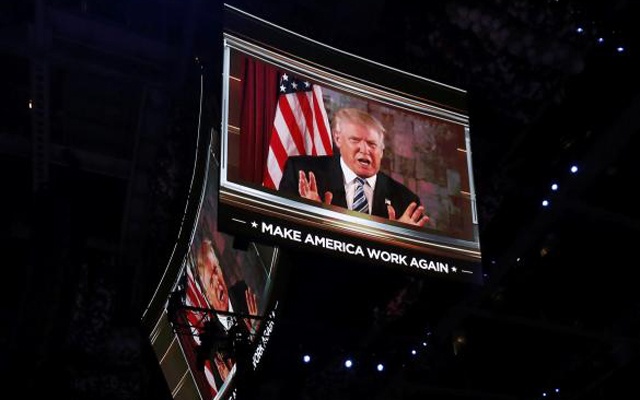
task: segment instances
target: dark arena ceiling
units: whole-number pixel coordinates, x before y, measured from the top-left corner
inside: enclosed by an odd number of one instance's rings
[[[482,286],[439,281],[293,252],[279,322],[251,391],[260,399],[492,399],[499,400],[639,398],[640,295],[636,284],[640,223],[636,193],[640,172],[634,155],[640,144],[640,62],[639,2],[618,0],[582,2],[562,0],[416,1],[375,0],[355,4],[338,1],[235,0],[228,3],[313,39],[399,69],[465,89],[468,94],[484,277]],[[177,234],[192,161],[194,139],[184,127],[193,125],[189,94],[182,90],[185,63],[195,54],[216,62],[207,14],[218,7],[204,0],[170,0],[108,1],[52,0],[4,2],[0,9],[0,50],[3,58],[2,99],[2,174],[9,200],[6,229],[8,285],[17,285],[3,296],[3,373],[29,395],[61,390],[72,398],[167,398],[161,378],[137,325],[140,313],[156,286]],[[80,46],[40,55],[60,67],[51,71],[51,135],[60,145],[51,152],[53,190],[33,191],[34,167],[30,157],[31,123],[25,109],[32,84],[34,51],[26,39],[39,3],[78,17],[77,24],[105,23],[137,33],[142,43],[122,42],[98,59],[86,55],[91,50]],[[149,159],[144,144],[160,137],[112,135],[113,130],[135,131],[169,109],[168,132]],[[173,51],[131,69],[124,63],[137,61],[137,46],[153,46],[159,42]],[[146,192],[153,193],[153,207],[135,206]],[[142,90],[154,106],[141,116]],[[104,355],[106,346],[124,356],[118,361]],[[144,177],[133,172],[144,161],[150,164]],[[347,371],[342,364],[349,356],[355,365]],[[73,96],[90,88],[88,97]]]

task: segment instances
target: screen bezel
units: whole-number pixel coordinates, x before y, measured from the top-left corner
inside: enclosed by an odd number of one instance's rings
[[[334,48],[304,37],[226,5],[225,28],[223,35],[223,73],[220,188],[220,206],[230,213],[241,213],[241,218],[223,218],[219,226],[230,233],[247,236],[252,240],[262,240],[289,245],[289,241],[257,235],[245,226],[249,220],[263,218],[287,224],[294,229],[307,229],[353,239],[360,243],[370,243],[392,249],[399,249],[462,262],[472,280],[479,282],[481,257],[470,142],[469,118],[466,109],[466,91],[392,68]],[[375,217],[369,218],[338,210],[334,207],[311,203],[301,199],[294,199],[255,185],[232,181],[229,177],[228,162],[229,140],[229,88],[231,52],[238,52],[310,80],[317,84],[370,99],[375,102],[399,109],[464,126],[468,174],[469,204],[473,227],[472,240],[467,240],[445,235],[438,231],[426,229],[419,230]],[[361,77],[376,77],[375,83]],[[235,225],[234,220],[243,222]]]

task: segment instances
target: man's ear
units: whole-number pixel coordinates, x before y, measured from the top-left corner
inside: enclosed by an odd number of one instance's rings
[[[336,132],[333,135],[334,143],[335,147],[340,148],[340,139],[341,141],[340,134]]]

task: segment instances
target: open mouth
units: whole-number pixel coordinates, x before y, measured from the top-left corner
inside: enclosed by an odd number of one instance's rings
[[[358,158],[357,160],[358,164],[359,164],[364,167],[368,167],[371,165],[371,161],[369,159],[363,158]]]

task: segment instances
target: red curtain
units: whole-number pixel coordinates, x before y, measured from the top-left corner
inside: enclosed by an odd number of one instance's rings
[[[269,140],[277,103],[278,70],[274,67],[258,61],[246,58],[242,79],[243,89],[242,104],[240,116],[240,179],[261,185],[262,183],[269,145]]]

